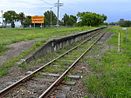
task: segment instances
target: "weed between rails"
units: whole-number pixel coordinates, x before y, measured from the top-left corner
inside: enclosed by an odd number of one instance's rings
[[[81,31],[92,29],[95,27],[76,27],[72,28],[60,28],[58,29],[54,28],[38,29],[0,29],[0,55],[3,55],[4,51],[5,53],[7,49],[8,51],[8,48],[6,46],[13,43],[21,41],[25,41],[29,40],[40,39],[41,37],[41,41],[37,41],[36,44],[33,45],[32,48],[29,49],[20,54],[18,57],[15,57],[11,59],[6,61],[0,68],[0,77],[4,76],[9,73],[8,72],[10,68],[16,65],[15,63],[37,49],[38,47],[42,46],[44,42],[42,41],[48,40],[53,38],[57,38],[61,36],[65,36],[70,34],[77,33]],[[40,59],[39,58],[38,63],[43,61],[44,60]],[[46,58],[44,61],[48,61],[47,62],[51,59]],[[27,65],[26,64],[23,64],[22,66],[24,68]],[[24,67],[23,65],[24,65],[25,65]],[[37,65],[37,62],[36,63]]]
[[[70,53],[61,58],[57,61],[56,61],[52,64],[44,69],[43,72],[56,73],[62,73],[77,59],[80,55],[81,57],[81,54],[85,52],[87,48],[91,45],[92,42],[93,44],[95,37],[94,39],[85,43],[76,49],[74,50]]]
[[[95,38],[91,41],[89,41],[84,44],[80,46],[81,47],[74,50],[74,51],[70,53],[59,59],[59,61],[56,61],[52,64],[45,68],[44,68],[43,72],[55,73],[62,72],[66,69],[67,69],[68,66],[74,62],[74,60],[76,60],[88,47],[95,39]],[[81,43],[81,40],[80,42],[74,43],[71,45],[62,49],[55,51],[57,52],[48,53],[47,55],[40,58],[36,60],[35,60],[28,64],[23,64],[19,66],[25,70],[26,68],[27,70],[31,67],[38,65],[43,65],[48,62],[52,60],[53,59],[57,58],[58,56],[62,54],[68,50]]]

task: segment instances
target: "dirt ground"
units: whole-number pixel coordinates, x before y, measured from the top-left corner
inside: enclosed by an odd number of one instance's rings
[[[8,46],[9,49],[4,55],[0,56],[0,66],[4,66],[3,63],[12,58],[15,57],[19,56],[22,52],[32,47],[32,45],[36,42],[33,40],[29,41],[23,41],[12,44]],[[9,71],[10,74],[6,75],[8,76],[2,77],[0,79],[0,84],[4,84],[2,85],[0,85],[0,90],[11,84],[22,77],[21,74],[23,73],[21,69],[17,66],[12,67]]]
[[[31,47],[35,41],[31,40],[33,41],[24,41],[15,43],[8,46],[9,49],[4,55],[0,56],[0,66],[4,65],[3,64],[3,63],[12,58],[15,57],[19,56],[20,54],[21,53],[26,50],[30,48],[31,48]]]

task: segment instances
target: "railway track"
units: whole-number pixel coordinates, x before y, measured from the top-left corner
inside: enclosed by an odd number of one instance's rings
[[[38,98],[36,97],[43,98],[47,98],[49,95],[55,88],[58,85],[64,80],[64,78],[68,73],[79,61],[101,38],[104,34],[104,33],[97,32],[97,33],[90,34],[87,39],[86,39],[82,42],[76,46],[69,50],[64,53],[46,64],[37,69],[13,84],[0,91],[0,98]],[[61,75],[58,77],[54,77],[50,78],[50,77],[44,75],[43,73],[53,73]]]

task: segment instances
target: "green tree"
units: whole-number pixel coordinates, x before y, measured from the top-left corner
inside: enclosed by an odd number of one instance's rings
[[[24,25],[25,18],[25,14],[22,12],[18,14],[18,17],[20,21],[22,26]]]
[[[69,15],[65,14],[63,18],[62,17],[63,24],[64,26],[68,26]]]
[[[77,21],[77,17],[73,15],[70,15],[70,16],[69,20],[68,25],[71,26],[75,25]]]
[[[26,16],[23,22],[24,27],[28,27],[32,24],[31,17],[32,16]]]
[[[78,23],[78,25],[83,26],[97,26],[103,24],[104,22],[107,18],[107,16],[98,14],[96,13],[88,12],[84,12],[80,13],[80,11],[77,15],[79,20],[80,20]]]
[[[131,21],[129,20],[120,19],[118,23],[121,27],[130,27],[131,25]]]
[[[57,19],[57,18],[53,11],[47,11],[44,13],[45,19],[45,25],[48,26],[52,25],[56,25]]]
[[[71,26],[75,25],[77,21],[77,17],[73,15],[68,15],[66,13],[62,19],[64,27],[65,26]]]
[[[103,16],[103,21],[106,21],[107,19],[107,15],[106,17],[103,13],[102,18]]]
[[[11,27],[14,27],[14,22],[17,21],[18,21],[18,14],[14,11],[8,11],[3,14],[3,15],[5,19],[5,24],[10,23],[11,23]]]

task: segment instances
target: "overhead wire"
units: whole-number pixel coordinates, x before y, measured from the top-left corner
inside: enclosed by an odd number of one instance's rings
[[[42,1],[46,4],[49,5],[53,6],[51,5],[54,5],[44,0],[39,0]]]

